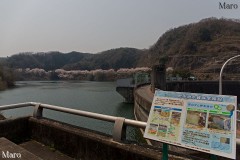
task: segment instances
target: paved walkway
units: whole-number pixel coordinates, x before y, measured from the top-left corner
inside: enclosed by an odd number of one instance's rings
[[[40,143],[33,140],[26,142],[19,145],[22,147],[39,157],[43,159],[44,160],[73,160],[73,158],[71,158],[58,151],[53,148],[54,146],[52,147],[46,146]]]
[[[14,143],[3,137],[1,138],[0,139],[0,159],[2,160],[6,159],[21,160],[42,160],[42,159],[31,153],[25,149],[19,146]]]
[[[3,137],[1,137],[0,140],[0,160],[8,159],[19,160],[73,160],[73,158],[71,158],[65,155],[58,151],[53,148],[46,146],[33,140],[23,143],[19,145],[16,144]]]

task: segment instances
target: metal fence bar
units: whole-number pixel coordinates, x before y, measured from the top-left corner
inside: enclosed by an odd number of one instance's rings
[[[67,113],[73,114],[86,117],[92,118],[96,119],[101,120],[112,122],[115,122],[118,117],[114,116],[111,116],[97,113],[84,111],[63,107],[53,105],[45,104],[41,104],[38,106],[44,108],[48,109],[62,112]],[[129,119],[125,119],[124,124],[126,124],[134,127],[145,128],[147,123],[145,122],[138,121]],[[32,106],[34,106],[38,104],[39,103],[31,102]]]
[[[91,112],[83,111],[75,109],[67,108],[53,105],[45,104],[41,104],[38,106],[46,109],[48,109],[58,111],[66,113],[68,113],[81,116],[97,119],[111,122],[116,122],[114,121],[118,118],[114,116],[112,116],[101,114]]]
[[[145,129],[147,124],[146,122],[138,121],[129,119],[125,119],[125,124],[135,127],[137,127]]]
[[[25,102],[27,103],[23,103],[13,104],[0,106],[0,111],[3,110],[5,110],[12,109],[25,107],[32,106],[31,102]]]

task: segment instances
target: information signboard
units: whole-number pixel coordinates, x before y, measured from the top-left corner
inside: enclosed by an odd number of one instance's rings
[[[236,158],[236,116],[237,96],[232,96],[194,93],[176,92],[163,91],[157,90],[155,93],[147,124],[144,135],[143,137],[179,146],[195,150],[217,155],[234,159]]]

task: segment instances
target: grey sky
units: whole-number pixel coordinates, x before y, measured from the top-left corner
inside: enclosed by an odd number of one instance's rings
[[[95,53],[114,48],[125,47],[132,47],[142,49],[147,48],[156,42],[159,37],[166,31],[171,28],[190,23],[196,22],[204,18],[215,17],[235,18],[239,19],[240,11],[240,0],[226,0],[227,3],[233,3],[238,4],[239,8],[235,10],[219,10],[219,2],[225,2],[221,0],[130,0],[42,0],[0,0],[0,57],[7,56],[21,52],[38,52],[57,51],[64,52],[77,51],[82,52]]]

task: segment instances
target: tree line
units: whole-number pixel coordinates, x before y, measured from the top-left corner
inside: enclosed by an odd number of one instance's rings
[[[122,68],[117,70],[111,69],[105,70],[99,69],[93,70],[87,71],[89,70],[69,70],[69,71],[62,69],[58,69],[50,71],[46,71],[43,69],[38,68],[30,69],[31,68],[23,69],[16,69],[15,68],[14,73],[16,76],[17,80],[78,80],[99,81],[114,81],[118,79],[131,77],[136,73],[140,73],[138,72],[145,73],[150,73],[151,69],[146,67],[138,67],[136,68]]]

